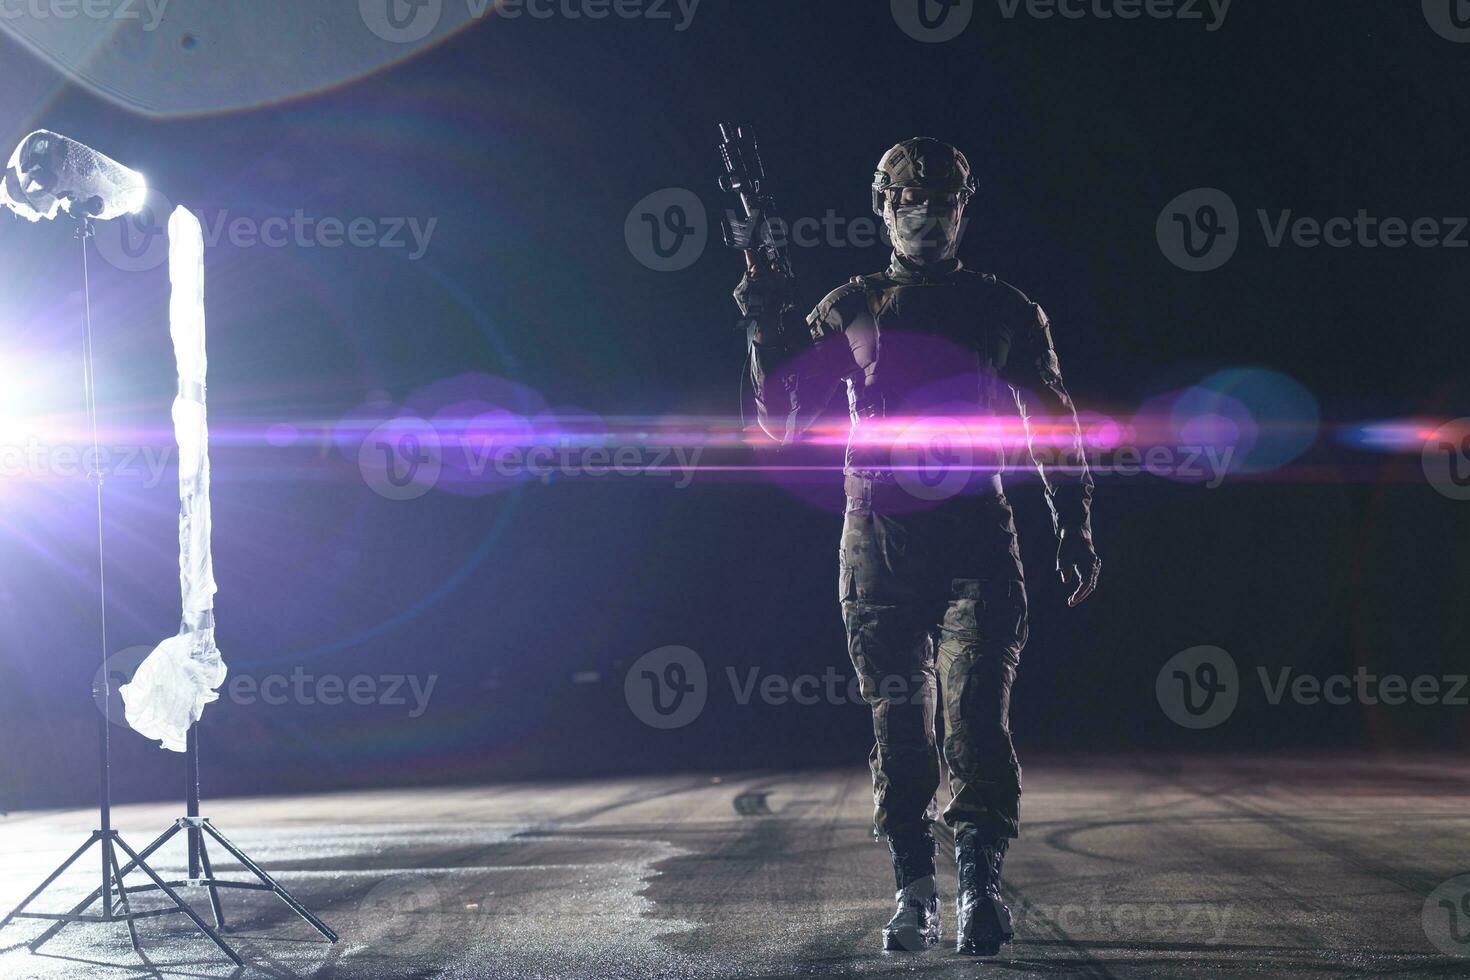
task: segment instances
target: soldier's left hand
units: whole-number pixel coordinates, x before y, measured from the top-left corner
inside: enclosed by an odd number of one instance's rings
[[[730,248],[740,250],[756,248],[765,241],[768,233],[763,215],[758,209],[746,219],[732,214],[726,215],[721,225],[725,245]]]
[[[1077,528],[1063,528],[1060,535],[1057,559],[1057,568],[1063,584],[1071,593],[1067,601],[1069,607],[1074,607],[1086,599],[1096,588],[1100,574],[1101,562],[1096,553],[1089,533]]]
[[[742,316],[755,317],[778,312],[785,306],[786,280],[780,275],[773,272],[763,272],[755,275],[746,274],[733,292],[733,296]]]

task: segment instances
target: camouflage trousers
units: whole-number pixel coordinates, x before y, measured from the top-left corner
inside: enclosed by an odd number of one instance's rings
[[[875,742],[870,757],[877,833],[900,837],[923,829],[938,816],[934,798],[940,782],[935,705],[942,704],[951,799],[942,817],[957,832],[973,826],[991,837],[1018,836],[1021,775],[1009,728],[1010,695],[1027,635],[1027,606],[1012,510],[1002,493],[975,497],[955,497],[932,509],[902,512],[865,497],[849,497],[841,548],[840,595],[850,654],[864,699],[872,708]]]

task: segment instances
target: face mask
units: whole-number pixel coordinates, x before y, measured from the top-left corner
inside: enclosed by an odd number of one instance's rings
[[[895,206],[888,224],[894,245],[899,254],[924,261],[937,261],[953,257],[957,248],[959,233],[958,210],[952,207],[928,205]]]

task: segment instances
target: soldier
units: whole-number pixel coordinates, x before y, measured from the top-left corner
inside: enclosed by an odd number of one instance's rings
[[[1038,409],[1060,436],[1056,458],[1064,465],[1048,474],[1038,458],[1059,544],[1057,566],[1073,607],[1094,591],[1100,570],[1089,527],[1093,483],[1085,464],[1074,406],[1062,382],[1047,317],[1039,306],[998,278],[965,269],[956,257],[963,213],[977,186],[968,162],[959,150],[934,139],[913,137],[883,155],[872,185],[872,208],[883,218],[894,247],[889,267],[882,273],[856,278],[829,294],[802,323],[793,316],[784,278],[758,271],[745,277],[734,294],[747,323],[758,419],[770,436],[789,445],[822,413],[839,384],[846,384],[851,425],[843,477],[847,499],[840,559],[840,595],[850,655],[874,719],[875,743],[870,756],[877,833],[887,838],[896,876],[896,911],[884,931],[884,950],[914,950],[939,943],[941,934],[932,829],[939,772],[935,725],[936,687],[942,695],[951,799],[942,816],[954,832],[958,875],[957,950],[968,955],[995,955],[1014,932],[1000,893],[1001,864],[1010,840],[1018,835],[1021,774],[1008,728],[1009,699],[1027,632],[1027,603],[1012,511],[1002,489],[999,466],[967,465],[936,487],[896,462],[891,427],[964,410],[981,419],[999,412],[1006,387],[1024,423],[1028,409]],[[733,244],[750,243],[760,217],[732,224]]]

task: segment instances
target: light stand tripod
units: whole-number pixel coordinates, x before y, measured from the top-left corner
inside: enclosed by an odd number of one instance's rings
[[[224,917],[218,893],[219,888],[272,891],[297,915],[334,944],[339,936],[307,909],[216,828],[208,817],[200,817],[198,723],[187,734],[187,766],[186,815],[177,819],[171,827],[156,839],[137,856],[139,860],[145,860],[175,837],[181,831],[185,831],[188,845],[188,880],[129,887],[128,893],[171,887],[202,887],[208,889],[216,928],[224,929]],[[258,880],[252,881],[230,881],[216,878],[207,850],[205,835],[211,837]],[[134,863],[121,868],[120,876],[132,872]],[[97,899],[96,892],[87,902]]]
[[[82,244],[84,317],[83,356],[85,401],[93,449],[91,476],[96,493],[99,570],[99,594],[102,668],[102,713],[100,721],[100,827],[14,910],[0,920],[0,930],[18,918],[53,920],[53,925],[29,945],[32,952],[71,922],[126,922],[134,950],[141,950],[134,920],[178,913],[184,914],[237,966],[245,965],[237,953],[147,864],[145,856],[136,853],[112,826],[110,776],[111,682],[107,669],[106,606],[103,501],[103,476],[101,472],[89,287],[88,240],[94,235],[91,215],[75,215],[79,220],[77,235]],[[100,844],[101,884],[90,899],[65,913],[40,913],[25,910],[95,844]],[[120,849],[132,859],[127,870],[140,869],[174,906],[135,912],[129,907],[128,890],[122,881],[126,872],[120,866],[116,850]],[[85,909],[100,897],[103,905],[97,914],[86,914]]]
[[[172,826],[138,854],[128,853],[135,859],[116,872],[119,880],[137,868],[147,868],[143,863],[182,831],[186,832],[188,847],[188,879],[163,883],[154,876],[154,884],[127,887],[125,893],[186,887],[208,888],[212,914],[217,929],[225,929],[224,915],[218,892],[220,888],[272,891],[298,915],[332,943],[336,943],[339,937],[219,831],[208,818],[200,816],[198,724],[190,728],[187,737],[187,766],[186,815],[177,819]],[[205,841],[205,835],[210,836],[258,880],[252,881],[229,881],[216,878]],[[65,923],[57,923],[33,941],[32,949],[53,937]],[[99,888],[72,910],[73,914],[82,911],[103,895]]]

